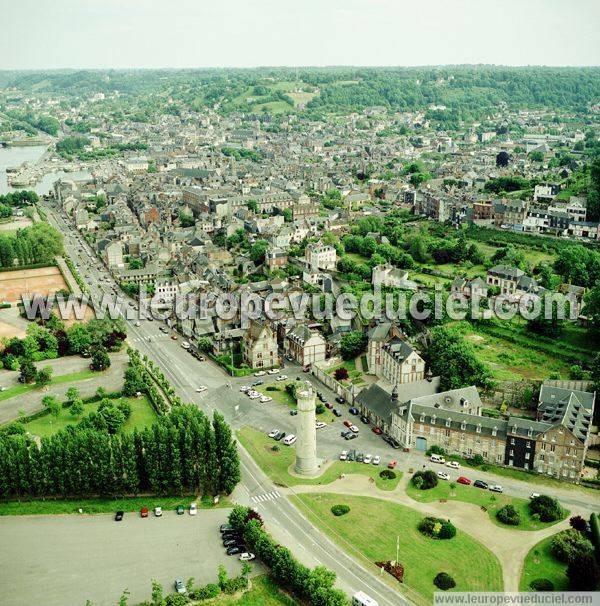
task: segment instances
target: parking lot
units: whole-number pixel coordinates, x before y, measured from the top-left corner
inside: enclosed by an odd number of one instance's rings
[[[122,522],[114,522],[114,515],[76,516],[6,516],[0,518],[0,603],[4,606],[19,606],[42,603],[46,606],[83,606],[88,599],[96,606],[114,606],[125,588],[131,592],[130,604],[151,598],[151,580],[155,579],[163,585],[166,594],[172,591],[174,579],[194,577],[197,585],[216,581],[218,564],[224,564],[230,575],[236,575],[242,568],[236,556],[226,556],[218,528],[226,519],[229,509],[199,510],[197,516],[179,515],[167,510],[161,518],[140,518],[139,513],[126,513]]]

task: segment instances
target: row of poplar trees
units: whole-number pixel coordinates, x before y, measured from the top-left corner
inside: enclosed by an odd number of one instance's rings
[[[141,431],[115,434],[72,425],[38,443],[21,431],[0,433],[0,497],[73,497],[135,495],[139,493],[151,493],[159,495],[191,493],[206,495],[230,494],[240,479],[239,457],[230,427],[219,413],[215,412],[212,422],[202,411],[191,405],[176,406],[169,414],[158,418],[154,425]]]

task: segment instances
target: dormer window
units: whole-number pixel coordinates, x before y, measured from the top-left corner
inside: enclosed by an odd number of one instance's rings
[[[422,413],[420,417],[420,421],[422,424],[425,420],[425,415],[423,414]]]
[[[527,430],[527,435],[528,437],[532,437],[533,430],[532,427],[529,427],[528,432]]]
[[[481,428],[482,428],[481,424],[478,424],[476,428],[476,433],[481,433]]]
[[[434,425],[435,425],[436,421],[436,415],[433,415],[431,418],[431,424]]]
[[[513,425],[513,431],[512,429],[513,433],[515,433],[516,435],[517,431],[517,425]]]
[[[446,427],[450,427],[451,425],[451,418],[448,418],[446,421]]]
[[[497,436],[497,426],[494,426],[492,430],[492,436]]]
[[[461,430],[466,430],[466,422],[462,421],[464,422],[461,422]]]

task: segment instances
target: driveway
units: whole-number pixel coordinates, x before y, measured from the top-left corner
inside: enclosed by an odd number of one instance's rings
[[[236,557],[225,555],[217,527],[226,520],[229,509],[199,510],[197,516],[178,516],[173,512],[165,512],[162,518],[151,517],[144,519],[133,513],[126,513],[123,521],[117,524],[110,515],[78,516],[0,516],[0,571],[0,603],[4,606],[22,606],[26,604],[43,604],[47,606],[83,606],[88,599],[96,606],[114,606],[125,588],[131,592],[130,603],[134,604],[150,598],[151,580],[155,579],[163,585],[166,594],[170,592],[175,578],[187,579],[193,576],[197,586],[216,581],[218,565],[223,564],[231,576],[237,575],[242,568]]]

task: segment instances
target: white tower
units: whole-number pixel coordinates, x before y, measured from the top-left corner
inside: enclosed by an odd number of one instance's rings
[[[306,382],[297,392],[297,431],[295,471],[299,474],[308,475],[315,474],[319,468],[319,463],[316,454],[316,427],[315,394],[311,387],[310,383]]]

